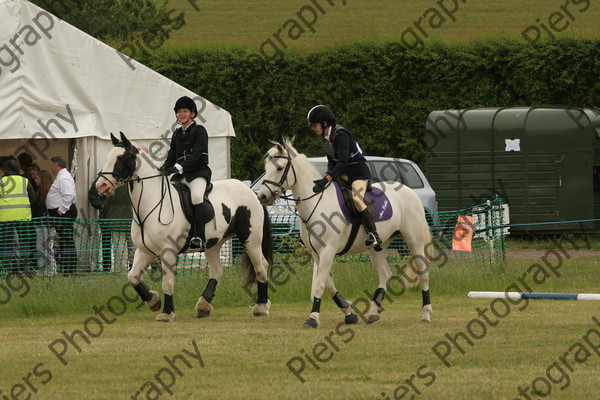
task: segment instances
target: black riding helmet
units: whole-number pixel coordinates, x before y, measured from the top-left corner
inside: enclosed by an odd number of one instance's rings
[[[324,131],[325,129],[324,122],[328,122],[328,126],[335,126],[336,122],[335,116],[331,110],[325,105],[317,105],[310,110],[307,116],[308,124],[309,128],[311,124],[320,123]]]
[[[183,96],[177,100],[174,109],[174,110],[177,115],[178,110],[184,108],[188,109],[192,112],[194,113],[194,117],[196,117],[198,113],[197,111],[197,107],[195,103],[191,98],[187,96]]]

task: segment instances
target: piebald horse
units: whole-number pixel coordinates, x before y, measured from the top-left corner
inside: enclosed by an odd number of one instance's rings
[[[290,141],[285,141],[283,145],[277,143],[266,153],[265,164],[265,178],[257,197],[263,205],[272,205],[286,190],[291,189],[301,221],[300,232],[302,241],[311,251],[314,261],[312,289],[313,307],[303,326],[317,328],[320,324],[320,303],[325,288],[345,315],[345,324],[358,323],[358,317],[353,312],[352,303],[344,298],[336,289],[331,271],[331,265],[336,254],[346,252],[350,254],[368,251],[371,261],[378,273],[379,284],[371,302],[366,323],[373,323],[379,321],[382,310],[381,302],[384,297],[392,275],[386,259],[386,249],[396,236],[401,235],[411,251],[411,265],[405,277],[408,282],[417,282],[416,275],[420,278],[422,293],[422,321],[430,322],[432,311],[429,292],[428,261],[432,258],[427,247],[431,248],[431,236],[422,204],[417,194],[410,188],[397,182],[384,182],[373,184],[373,188],[379,188],[389,200],[388,207],[391,207],[391,218],[376,223],[377,230],[383,241],[383,251],[378,252],[365,246],[366,231],[360,226],[353,242],[348,240],[352,230],[352,224],[343,217],[335,186],[332,182],[320,193],[313,193],[313,180],[323,178],[304,155],[297,152]]]
[[[174,277],[178,254],[186,245],[191,225],[185,215],[180,202],[180,195],[165,175],[157,171],[150,161],[145,148],[136,146],[121,133],[121,141],[110,134],[114,147],[109,153],[96,185],[99,194],[110,195],[117,186],[128,184],[133,211],[131,233],[136,249],[132,267],[128,274],[128,280],[142,299],[152,311],[158,311],[162,305],[158,292],[147,289],[142,280],[142,274],[157,256],[162,262],[162,288],[164,295],[164,311],[156,317],[156,321],[171,322],[174,318]],[[208,262],[210,278],[195,306],[198,318],[207,317],[213,309],[211,302],[217,285],[223,274],[223,269],[220,258],[220,247],[235,234],[244,246],[245,252],[241,262],[246,271],[246,284],[257,284],[258,297],[252,311],[255,316],[265,316],[269,314],[270,304],[267,287],[267,275],[272,262],[272,242],[270,223],[267,211],[259,202],[254,192],[239,180],[228,179],[214,182],[208,198],[215,208],[215,217],[206,226],[205,256]]]

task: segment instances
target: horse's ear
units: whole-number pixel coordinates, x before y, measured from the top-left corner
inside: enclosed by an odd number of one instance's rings
[[[294,136],[290,139],[285,139],[284,142],[284,146],[289,156],[291,156],[293,158],[297,156],[298,155],[297,152],[293,146],[293,144],[295,140],[295,136]]]
[[[132,146],[131,142],[127,139],[124,133],[120,131],[121,140],[123,143],[124,147],[131,150],[132,148]]]
[[[278,152],[280,153],[284,151],[284,148],[280,143],[273,140],[269,139],[269,142],[275,146],[273,147],[276,147]]]
[[[283,144],[284,145],[281,145],[277,144],[278,148],[279,153],[287,152],[287,157],[295,158],[298,154],[296,150],[292,145],[294,140],[295,136],[291,138],[293,139],[285,138],[284,137]]]
[[[114,146],[115,144],[115,146],[119,144],[119,140],[114,136],[112,132],[110,134],[111,140],[113,144]]]
[[[285,151],[284,147],[280,143],[276,143],[276,146],[279,153],[283,153]]]

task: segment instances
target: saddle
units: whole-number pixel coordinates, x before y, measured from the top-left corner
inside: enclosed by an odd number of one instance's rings
[[[183,253],[187,251],[189,247],[190,241],[193,236],[193,232],[195,232],[195,222],[193,206],[191,199],[191,195],[190,188],[181,182],[174,182],[173,186],[179,194],[180,202],[185,217],[192,226],[190,230],[185,244],[179,253]],[[207,197],[213,188],[212,182],[209,182],[205,191],[203,203],[204,207],[204,216],[206,223],[210,222],[215,216],[214,207]]]
[[[343,215],[352,224],[352,228],[347,242],[343,250],[336,255],[343,255],[350,249],[356,237],[361,226],[361,222],[358,215],[359,214],[354,204],[352,197],[352,188],[348,181],[339,179],[334,182],[339,205]],[[366,206],[373,217],[374,222],[389,220],[393,216],[393,211],[387,196],[381,189],[372,187],[371,181],[369,180],[366,194],[364,198]]]
[[[373,216],[374,222],[387,221],[393,216],[393,210],[387,195],[381,189],[372,187],[371,181],[369,181],[366,195],[364,199],[367,207]],[[339,179],[334,182],[339,205],[343,215],[351,223],[360,223],[357,210],[352,199],[352,189],[348,181]]]

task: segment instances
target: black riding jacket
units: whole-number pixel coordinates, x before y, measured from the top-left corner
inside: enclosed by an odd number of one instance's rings
[[[172,180],[178,181],[184,178],[189,182],[199,177],[203,177],[209,182],[212,174],[208,164],[208,135],[206,129],[201,125],[192,122],[184,132],[181,126],[174,133],[171,140],[171,145],[165,162],[162,168],[166,168],[171,167],[178,163],[183,167],[183,174],[174,174]]]

